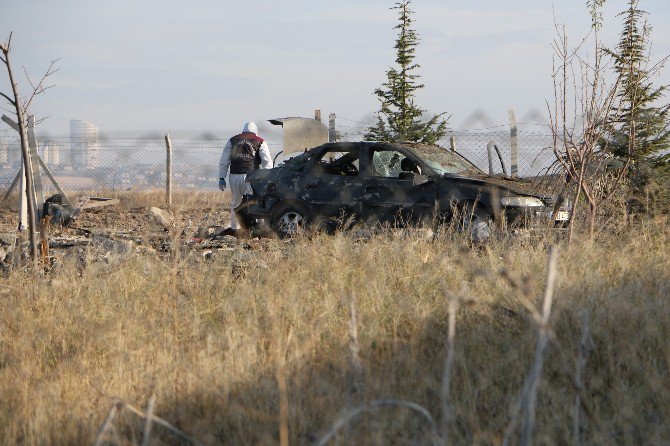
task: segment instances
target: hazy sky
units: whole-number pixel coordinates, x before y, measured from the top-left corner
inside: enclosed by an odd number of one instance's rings
[[[58,57],[60,71],[50,80],[57,86],[36,100],[32,111],[39,117],[49,116],[40,129],[54,134],[67,134],[71,117],[94,122],[103,131],[133,130],[162,132],[184,130],[222,132],[239,127],[245,121],[287,116],[312,116],[315,108],[353,120],[366,120],[379,106],[372,92],[385,78],[384,71],[393,63],[396,16],[390,0],[283,0],[211,1],[127,0],[103,1],[93,0],[0,0],[0,38],[4,39],[13,31],[13,62],[26,92],[27,83],[20,68],[22,64],[35,79]],[[515,107],[520,120],[530,109],[544,110],[551,93],[551,48],[554,18],[567,24],[569,32],[575,39],[588,31],[590,19],[583,0],[480,0],[474,1],[414,0],[415,27],[422,40],[416,56],[426,88],[419,93],[417,103],[432,112],[446,111],[453,116],[449,124],[457,129],[474,110],[484,109],[498,125],[506,123],[508,108]],[[642,7],[650,13],[656,58],[670,53],[670,2],[666,0],[642,0]],[[620,27],[616,13],[626,8],[626,0],[606,1],[604,39],[614,47]],[[0,72],[0,90],[7,91],[7,78],[4,71]],[[670,66],[657,81],[670,84]],[[342,126],[356,124],[342,119]]]

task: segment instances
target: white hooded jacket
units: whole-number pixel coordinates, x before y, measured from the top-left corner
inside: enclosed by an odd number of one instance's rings
[[[232,147],[230,140],[228,140],[221,155],[219,165],[219,178],[226,178],[230,165],[230,155]],[[260,168],[265,169],[273,168],[273,163],[267,142],[263,141],[259,149],[259,154],[261,162]],[[250,133],[257,134],[258,130],[256,124],[252,122],[249,122],[244,125],[243,133]]]

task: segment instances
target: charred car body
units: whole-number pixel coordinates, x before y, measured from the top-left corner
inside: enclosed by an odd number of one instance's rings
[[[459,154],[437,146],[405,143],[401,144],[366,142],[328,143],[305,152],[272,169],[253,171],[247,178],[254,192],[253,199],[242,205],[250,217],[266,219],[280,235],[290,234],[313,222],[340,222],[350,220],[396,225],[413,224],[423,221],[448,221],[458,214],[466,226],[488,230],[486,225],[499,219],[513,225],[532,226],[541,222],[562,225],[569,219],[567,209],[552,196],[529,192],[520,188],[518,181],[488,176]]]

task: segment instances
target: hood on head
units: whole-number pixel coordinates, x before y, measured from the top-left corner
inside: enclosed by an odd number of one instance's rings
[[[257,134],[258,132],[258,130],[256,124],[253,122],[248,122],[244,124],[243,132],[246,133],[252,133]]]

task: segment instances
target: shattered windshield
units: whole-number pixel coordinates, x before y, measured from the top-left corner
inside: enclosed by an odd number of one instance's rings
[[[445,174],[478,174],[482,172],[479,169],[460,155],[450,150],[434,146],[415,146],[411,148],[430,168],[440,175]]]

